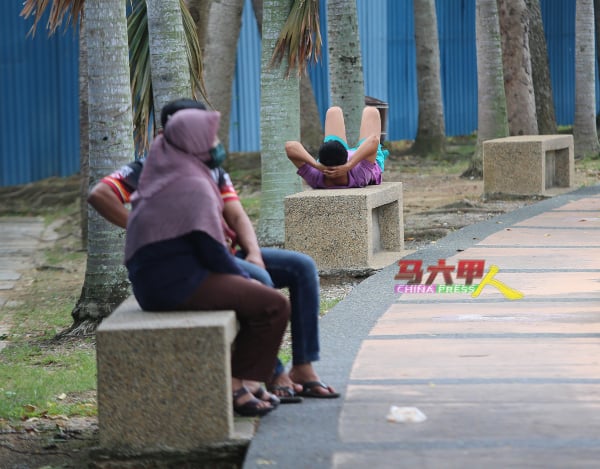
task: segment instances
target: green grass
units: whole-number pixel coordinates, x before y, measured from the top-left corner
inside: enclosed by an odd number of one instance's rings
[[[85,266],[85,252],[57,246],[45,252],[45,258],[40,269],[19,284],[27,286],[22,291],[16,290],[14,300],[2,307],[11,326],[6,338],[9,344],[0,353],[0,419],[17,420],[33,417],[63,415],[95,415],[97,411],[95,399],[96,379],[96,360],[94,343],[89,338],[60,343],[53,340],[57,332],[65,329],[72,324],[71,312],[77,300],[81,287],[81,279],[72,272]]]
[[[94,398],[82,399],[80,396],[96,388],[96,365],[94,347],[88,347],[81,350],[56,350],[29,343],[23,343],[19,345],[13,345],[2,352],[0,366],[0,417],[11,420],[43,416],[64,415],[68,416],[79,415],[95,415],[97,410]]]

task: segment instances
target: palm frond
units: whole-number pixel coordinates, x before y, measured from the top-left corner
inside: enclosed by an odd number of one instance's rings
[[[189,65],[192,84],[192,91],[194,99],[201,97],[210,105],[203,78],[203,67],[202,54],[195,22],[184,0],[180,0],[182,14],[183,26],[186,39],[186,48]]]
[[[151,78],[149,41],[146,4],[145,0],[132,0],[132,8],[128,20],[128,33],[130,60],[130,72],[133,112],[134,138],[138,155],[142,154],[149,148],[149,135],[155,134],[154,115],[154,104]],[[180,0],[183,24],[186,41],[186,50],[192,84],[192,92],[195,99],[200,97],[208,103],[207,95],[203,79],[202,56],[194,21],[183,0]]]
[[[131,89],[132,95],[134,138],[138,154],[143,154],[149,146],[149,135],[154,133],[154,123],[152,117],[154,113],[153,93],[151,80],[149,42],[146,4],[145,0],[131,0],[131,10],[128,16],[128,33]],[[47,26],[49,34],[53,34],[66,18],[67,23],[79,23],[83,15],[84,0],[25,0],[23,8],[20,14],[26,19],[33,15],[34,23],[28,34],[34,35],[37,27],[47,9],[51,5]],[[184,30],[186,39],[186,50],[192,84],[192,94],[195,99],[202,98],[208,103],[203,77],[202,55],[194,21],[184,1],[180,0]]]
[[[320,57],[322,44],[319,21],[319,0],[294,0],[290,13],[276,43],[270,65],[279,65],[287,56],[287,68],[284,76],[288,77],[293,69],[297,69],[298,76],[306,72],[307,65],[310,61],[317,62]]]
[[[57,28],[62,25],[65,18],[67,27],[70,23],[79,24],[83,15],[84,0],[53,0],[51,6],[49,17],[46,27],[50,35],[54,34]],[[36,29],[50,3],[51,0],[25,0],[20,16],[26,19],[33,15],[34,22],[27,35],[35,35]]]
[[[137,154],[143,154],[149,145],[148,135],[152,130],[150,119],[153,114],[153,106],[150,64],[149,41],[146,4],[145,0],[133,0],[130,13],[128,17],[128,33],[131,89],[133,113],[133,131]]]

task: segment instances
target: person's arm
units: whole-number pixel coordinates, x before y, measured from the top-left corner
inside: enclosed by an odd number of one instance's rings
[[[287,156],[294,165],[298,168],[300,168],[306,164],[307,164],[319,170],[319,171],[323,171],[326,167],[320,163],[308,152],[300,142],[296,141],[288,141],[285,145],[285,150]]]
[[[366,160],[375,163],[377,155],[377,151],[379,143],[379,136],[374,135],[366,138],[361,144],[352,156],[344,165],[327,167],[322,170],[323,174],[331,178],[339,177],[346,174],[363,160]]]
[[[255,231],[252,223],[239,200],[226,200],[224,204],[223,215],[225,220],[228,225],[237,235],[237,242],[246,254],[245,260],[254,264],[264,269],[265,267]]]
[[[122,228],[126,228],[129,212],[129,211],[113,190],[109,185],[101,181],[94,186],[88,195],[87,202],[103,217],[108,221]]]

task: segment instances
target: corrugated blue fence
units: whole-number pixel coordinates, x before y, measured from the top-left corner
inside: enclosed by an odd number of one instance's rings
[[[78,79],[78,38],[70,29],[48,39],[44,28],[33,38],[26,36],[31,23],[20,18],[21,2],[4,2],[0,19],[0,127],[3,133],[0,142],[0,185],[20,184],[51,176],[66,176],[77,172],[79,168]],[[418,114],[412,0],[357,0],[366,94],[389,103],[388,124],[388,140],[412,139],[416,135]],[[436,2],[440,43],[442,83],[447,135],[468,135],[477,129],[477,82],[475,40],[475,0],[444,0]],[[230,144],[231,151],[255,151],[259,150],[260,104],[260,40],[250,0],[245,0],[242,30],[238,47],[236,78],[233,87]],[[565,125],[572,123],[574,112],[574,40],[575,0],[540,0],[548,44],[551,75],[558,123]],[[325,57],[309,70],[322,120],[329,103],[329,82],[327,74],[327,61]],[[321,28],[326,52],[326,4],[321,0]]]
[[[19,15],[23,2],[5,1],[2,6],[2,14],[0,18],[0,127],[2,137],[0,141],[0,186],[25,183],[52,176],[74,175],[79,169],[78,54],[78,36],[70,29],[66,32],[59,32],[49,39],[43,26],[33,38],[27,35],[32,22],[23,20]]]
[[[417,131],[418,117],[417,85],[412,0],[357,0],[361,46],[366,94],[389,103],[388,120],[388,140],[414,139]],[[445,0],[436,2],[440,47],[441,72],[446,130],[448,136],[472,134],[477,129],[477,72],[475,30],[475,0]],[[574,113],[574,50],[575,0],[541,0],[542,13],[550,58],[550,68],[558,125],[572,124]],[[232,117],[231,150],[257,151],[259,147],[259,112],[254,103],[245,98],[234,102]],[[260,91],[258,65],[242,62],[248,48],[260,47],[258,34],[244,35],[238,49],[237,77],[243,77],[243,90],[239,89],[236,81],[236,92],[249,97],[256,96]],[[329,94],[326,56],[318,65],[311,67],[309,71],[322,121],[329,102]],[[321,29],[324,41],[323,50],[327,51],[325,22],[327,6],[321,1]],[[250,0],[246,0],[244,16],[244,28],[253,22]],[[600,107],[600,89],[597,84],[596,100]],[[237,131],[243,132],[243,136],[236,136]],[[250,114],[244,110],[251,106]],[[249,116],[254,118],[242,121]]]

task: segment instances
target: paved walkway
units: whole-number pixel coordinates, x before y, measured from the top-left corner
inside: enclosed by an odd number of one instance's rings
[[[0,350],[5,347],[6,343],[3,338],[9,331],[9,321],[8,294],[15,286],[17,281],[21,279],[23,272],[35,266],[35,255],[43,238],[44,230],[44,220],[40,217],[0,217]]]
[[[321,321],[322,359],[316,366],[321,376],[343,393],[341,400],[305,399],[301,405],[286,405],[262,419],[248,452],[244,469],[272,467],[292,468],[579,468],[600,466],[600,185],[558,196],[454,233],[435,244],[403,259],[422,260],[424,268],[437,265],[439,258],[456,267],[460,260],[484,260],[486,274],[493,264],[499,267],[496,286],[488,283],[476,298],[464,293],[394,293],[399,265],[392,265],[360,284]],[[387,421],[391,407],[415,407],[427,417],[422,423],[398,423]],[[523,294],[523,299],[510,300],[497,288],[507,286]],[[465,284],[453,272],[454,283]],[[434,284],[446,283],[439,275]]]

